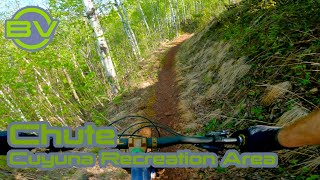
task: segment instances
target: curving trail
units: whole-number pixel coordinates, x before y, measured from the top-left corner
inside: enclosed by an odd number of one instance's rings
[[[152,108],[155,113],[155,119],[162,123],[167,125],[173,129],[178,130],[174,127],[180,122],[180,117],[178,112],[177,107],[179,100],[178,98],[179,92],[176,82],[175,61],[175,57],[181,43],[192,36],[188,35],[184,35],[175,40],[174,44],[175,46],[170,49],[164,59],[162,68],[159,73],[158,78],[158,82],[155,87],[155,93],[156,99],[152,107]],[[174,169],[165,169],[165,172],[161,179],[189,179],[192,177],[191,172],[186,169],[180,169],[176,168]],[[179,149],[176,147],[172,147],[170,148],[166,148],[161,151],[168,152],[175,152]]]

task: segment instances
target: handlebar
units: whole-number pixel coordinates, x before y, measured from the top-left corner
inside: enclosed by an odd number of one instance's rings
[[[241,146],[245,140],[241,137],[231,138],[227,136],[227,131],[221,131],[219,132],[212,132],[202,137],[174,136],[170,137],[150,138],[141,138],[143,137],[137,138],[138,137],[130,138],[119,138],[117,144],[116,149],[128,149],[136,147],[151,148],[153,149],[158,148],[162,148],[180,144],[189,144],[194,145],[203,149],[210,151],[220,151],[225,149],[225,145],[232,145]],[[53,140],[54,139],[50,138],[50,147],[48,148],[50,152],[65,151],[72,150],[72,148],[55,148],[53,145]],[[4,146],[2,149],[3,152],[0,152],[1,155],[12,149],[6,142],[6,149]],[[37,134],[31,133],[21,133],[20,136],[30,137],[37,136]],[[7,141],[3,138],[7,136],[6,132],[0,135],[0,140]]]
[[[237,138],[226,138],[204,137],[195,137],[177,136],[172,136],[174,137],[151,138],[122,138],[118,139],[118,144],[116,148],[119,149],[127,149],[131,147],[135,147],[137,143],[139,144],[137,145],[143,146],[149,148],[162,148],[171,146],[179,144],[203,145],[224,145],[228,144],[235,145],[239,145],[243,142],[242,141],[241,137]]]

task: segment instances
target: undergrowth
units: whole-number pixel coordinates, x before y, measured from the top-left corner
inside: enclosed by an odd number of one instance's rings
[[[319,107],[320,101],[319,87],[320,83],[320,28],[319,24],[320,14],[320,0],[298,1],[285,0],[279,1],[268,0],[264,1],[253,0],[243,1],[239,4],[227,7],[229,10],[217,17],[206,27],[192,38],[183,44],[178,55],[178,81],[181,90],[180,97],[184,108],[180,110],[197,120],[186,120],[189,124],[194,122],[194,129],[188,126],[188,132],[201,133],[216,130],[227,129],[234,131],[260,124],[267,125],[285,125]],[[315,147],[302,148],[291,151],[287,150],[278,152],[281,166],[275,170],[260,170],[261,174],[268,172],[268,178],[282,177],[296,179],[319,179],[320,154],[319,147]],[[246,178],[255,178],[250,176]]]

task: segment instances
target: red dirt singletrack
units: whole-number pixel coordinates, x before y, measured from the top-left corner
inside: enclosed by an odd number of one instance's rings
[[[158,82],[155,87],[156,91],[156,100],[153,105],[153,109],[156,114],[155,117],[161,124],[167,125],[173,129],[178,130],[175,125],[178,125],[182,118],[179,115],[177,106],[179,101],[178,96],[179,98],[179,91],[178,87],[176,83],[175,58],[176,55],[182,42],[186,40],[192,36],[188,35],[183,35],[174,41],[174,45],[168,52],[163,61],[163,65],[158,75]],[[162,179],[168,179],[172,180],[177,179],[190,179],[191,172],[184,168],[180,169],[176,168],[172,169],[166,168]],[[166,148],[161,151],[165,152],[175,152],[180,149],[173,147],[169,147],[171,148]]]

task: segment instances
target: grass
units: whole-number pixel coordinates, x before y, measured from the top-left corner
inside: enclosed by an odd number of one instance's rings
[[[223,13],[206,27],[182,45],[178,54],[177,71],[181,93],[180,98],[183,105],[182,117],[195,117],[202,120],[197,122],[203,125],[203,129],[190,129],[196,134],[201,134],[213,130],[229,129],[233,131],[259,124],[287,125],[304,116],[320,104],[320,95],[319,91],[320,81],[319,65],[320,59],[320,30],[318,21],[320,17],[320,0],[300,1],[287,0],[283,1],[273,0],[260,1],[256,0],[245,1],[236,6],[228,7],[229,10]],[[319,178],[314,174],[320,173],[314,169],[320,165],[320,160],[314,157],[319,156],[319,147],[310,147],[282,153],[280,157],[288,160],[283,162],[283,172],[276,173],[272,171],[274,178],[283,176],[285,172],[290,172],[305,179]],[[212,112],[221,111],[218,117],[213,118]],[[192,125],[195,121],[188,120],[186,126]],[[305,174],[304,167],[309,167],[310,171]],[[294,163],[290,163],[289,159],[295,159]],[[205,119],[211,119],[208,123]]]
[[[209,120],[209,123],[205,126],[204,130],[207,134],[210,130],[215,129],[213,128],[217,126],[217,121],[214,117],[210,122]]]
[[[263,114],[262,114],[264,111],[262,106],[256,106],[252,108],[251,111],[252,115],[256,118],[260,120],[263,120],[264,118]]]

